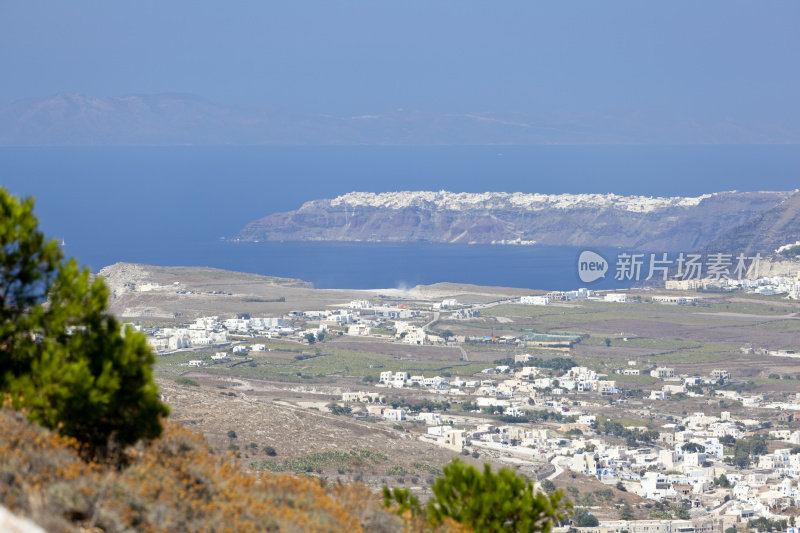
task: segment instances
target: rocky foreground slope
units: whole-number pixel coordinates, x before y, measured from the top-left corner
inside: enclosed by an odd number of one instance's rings
[[[623,247],[654,250],[679,251],[700,249],[722,236],[736,235],[736,228],[779,220],[785,230],[800,226],[799,204],[800,192],[723,192],[695,197],[675,197],[661,198],[607,194],[567,194],[555,195],[491,192],[477,194],[422,191],[407,191],[390,193],[353,192],[336,198],[309,201],[295,211],[273,214],[250,223],[234,238],[246,241],[284,241],[429,242],[475,244],[526,244]],[[791,239],[782,230],[770,231],[765,229],[754,232],[774,236],[778,247]],[[771,252],[771,239],[755,244]]]

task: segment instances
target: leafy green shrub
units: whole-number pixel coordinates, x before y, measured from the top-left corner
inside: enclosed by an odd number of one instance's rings
[[[0,369],[0,391],[8,394],[8,401],[16,409],[24,408],[30,420],[79,440],[83,455],[106,456],[142,439],[155,439],[163,431],[162,418],[170,412],[161,401],[152,374],[153,354],[143,335],[124,327],[107,312],[108,291],[102,279],[92,279],[87,268],[80,269],[74,259],[66,260],[56,241],[45,237],[38,229],[31,199],[20,201],[0,186]]]
[[[352,411],[351,407],[347,406],[342,406],[336,403],[331,403],[326,406],[332,414],[337,415],[351,415]]]
[[[554,492],[556,491],[556,487],[554,483],[549,479],[544,479],[541,483],[541,488],[544,492],[549,494]]]
[[[408,473],[407,469],[401,465],[394,465],[387,470],[387,475],[392,476],[403,476]]]
[[[174,379],[174,382],[180,385],[195,386],[199,386],[199,383],[197,381],[190,378],[184,377],[178,377]],[[220,394],[226,394],[224,392]]]
[[[382,492],[384,500],[384,506],[391,509],[398,514],[402,515],[409,512],[414,516],[418,516],[423,512],[418,498],[412,494],[409,489],[396,488],[391,489],[385,485]]]
[[[336,467],[341,468],[348,472],[367,466],[374,466],[389,459],[385,454],[366,449],[355,449],[348,452],[328,451],[315,453],[304,456],[278,461],[267,460],[255,462],[250,466],[256,469],[262,469],[277,472],[291,471],[297,473],[314,471],[318,467]]]
[[[599,499],[612,500],[614,496],[614,492],[610,489],[602,489],[595,491],[595,492]]]
[[[596,516],[593,515],[584,509],[576,509],[573,516],[573,522],[575,526],[580,527],[595,527],[599,525],[599,521]]]
[[[625,503],[620,510],[619,515],[620,520],[629,521],[633,520],[635,517],[633,509],[628,503]]]

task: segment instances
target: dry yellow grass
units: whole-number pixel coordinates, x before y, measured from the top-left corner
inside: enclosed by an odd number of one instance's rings
[[[318,531],[399,531],[416,529],[412,524],[385,511],[376,495],[361,485],[324,485],[314,479],[286,475],[256,474],[242,470],[232,456],[211,455],[203,438],[167,421],[164,436],[148,445],[139,445],[128,451],[126,466],[88,463],[77,454],[77,442],[31,425],[23,414],[2,408],[0,416],[0,503],[14,511],[29,517],[50,531],[205,531],[228,532],[269,531],[305,532]]]

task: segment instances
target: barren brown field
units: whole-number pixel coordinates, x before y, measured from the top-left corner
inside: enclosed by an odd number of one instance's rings
[[[257,470],[263,469],[263,462],[279,464],[285,460],[309,458],[327,452],[349,453],[364,450],[371,452],[368,456],[339,464],[336,460],[318,460],[312,470],[297,472],[333,480],[338,479],[347,480],[358,479],[373,487],[379,487],[384,484],[414,486],[424,494],[431,478],[455,457],[480,465],[480,461],[419,440],[414,433],[395,429],[387,422],[368,422],[329,413],[324,406],[330,402],[332,397],[319,390],[314,394],[273,384],[250,381],[220,381],[198,373],[191,375],[201,386],[181,385],[163,378],[158,381],[163,396],[172,409],[171,418],[204,435],[215,452],[224,452],[235,445],[244,465]],[[277,454],[273,458],[263,452],[264,446],[272,446]],[[229,430],[236,433],[235,439],[228,436]]]
[[[619,490],[616,486],[603,483],[594,478],[577,473],[565,471],[552,480],[556,488],[563,491],[565,498],[569,499],[575,507],[585,508],[602,520],[615,520],[619,518],[620,508],[626,503],[632,507],[638,520],[648,518],[648,510],[644,507],[649,501],[631,492]]]

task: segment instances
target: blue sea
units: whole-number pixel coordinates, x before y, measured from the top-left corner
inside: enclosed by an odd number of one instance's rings
[[[567,247],[472,246],[423,244],[237,243],[225,241],[250,221],[275,212],[295,209],[308,200],[332,197],[352,191],[441,190],[476,192],[490,191],[558,193],[606,192],[660,196],[690,196],[726,190],[792,190],[800,185],[800,146],[545,146],[523,147],[363,147],[82,147],[0,148],[0,183],[17,196],[34,196],[42,228],[50,235],[66,242],[65,251],[95,271],[119,261],[164,265],[195,265],[298,278],[313,282],[318,288],[389,288],[446,281],[555,290],[581,287],[575,268],[579,250]],[[592,284],[598,288],[614,288],[613,278]]]

